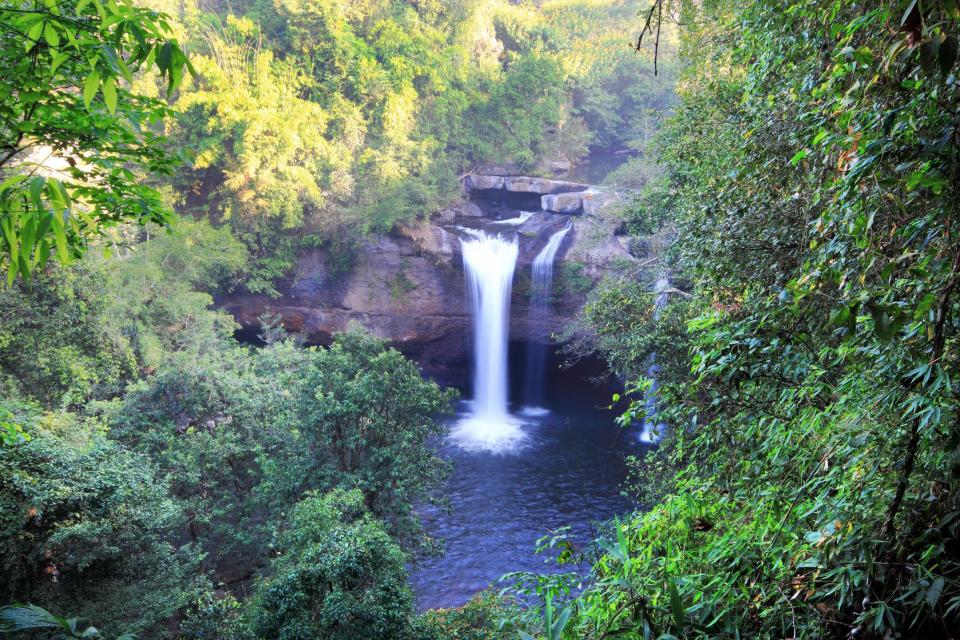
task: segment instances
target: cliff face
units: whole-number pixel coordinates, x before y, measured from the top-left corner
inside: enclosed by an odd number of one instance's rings
[[[247,294],[230,295],[217,301],[245,328],[255,328],[264,314],[278,314],[287,330],[303,334],[310,343],[329,343],[333,334],[356,322],[385,339],[419,363],[428,374],[450,384],[462,381],[471,357],[472,343],[469,303],[466,296],[460,241],[464,227],[518,233],[520,252],[514,278],[510,330],[510,340],[548,342],[579,310],[590,287],[601,275],[604,263],[613,259],[632,259],[607,226],[594,217],[535,212],[521,225],[505,225],[492,216],[504,217],[503,210],[466,203],[415,225],[397,227],[390,235],[370,238],[359,253],[352,269],[347,274],[333,275],[323,250],[307,251],[300,256],[293,274],[281,288],[281,298]],[[551,235],[569,222],[573,224],[557,256],[555,274],[556,294],[549,319],[537,321],[529,312],[530,265]]]

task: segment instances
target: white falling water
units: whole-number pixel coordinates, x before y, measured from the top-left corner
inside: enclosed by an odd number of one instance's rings
[[[549,310],[550,297],[552,290],[553,268],[556,255],[571,226],[569,222],[565,228],[553,234],[532,264],[531,309],[532,321],[542,324],[546,321]],[[526,403],[523,413],[527,415],[544,415],[547,411],[542,407],[543,401],[544,373],[546,362],[546,347],[540,342],[529,342],[527,356],[526,383],[525,387]]]
[[[650,364],[647,371],[647,377],[652,380],[651,386],[647,392],[645,402],[645,418],[642,424],[642,430],[639,437],[641,442],[654,443],[660,439],[661,424],[656,422],[656,407],[657,375],[659,368],[656,362],[656,353],[650,357]],[[662,276],[654,285],[654,292],[656,296],[654,304],[654,315],[658,316],[662,307],[667,301],[668,295],[666,291],[670,284],[669,279]]]
[[[513,450],[525,438],[520,422],[508,413],[508,378],[507,369],[508,325],[513,274],[518,255],[518,244],[516,238],[504,239],[498,236],[478,232],[462,242],[463,260],[473,317],[474,341],[474,395],[471,414],[455,425],[451,433],[451,439],[465,450],[503,452]]]
[[[532,212],[520,212],[519,216],[513,218],[498,220],[493,221],[499,225],[506,225],[517,226],[521,225],[531,218],[535,214]]]

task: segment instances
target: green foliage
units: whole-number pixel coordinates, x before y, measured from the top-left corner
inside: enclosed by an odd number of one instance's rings
[[[109,415],[111,435],[133,449],[157,461],[173,495],[182,501],[192,540],[203,545],[211,565],[225,570],[255,564],[263,555],[266,535],[256,515],[264,513],[256,492],[263,481],[262,458],[278,448],[280,424],[287,404],[281,388],[257,371],[256,360],[247,349],[235,348],[200,353],[182,352],[169,355],[152,376],[131,386],[121,402],[102,407]],[[285,505],[269,505],[279,512]]]
[[[390,287],[391,297],[393,301],[398,303],[403,304],[406,295],[416,288],[416,284],[412,281],[407,276],[404,270],[400,270],[390,282]]]
[[[513,621],[521,611],[517,604],[491,590],[487,590],[476,595],[461,607],[449,609],[433,610],[426,612],[420,622],[421,630],[418,638],[442,640],[515,640],[518,632]]]
[[[585,266],[582,262],[568,261],[563,261],[558,267],[558,276],[555,288],[559,290],[559,295],[583,295],[590,291],[594,285],[594,281],[589,275],[585,273]]]
[[[660,370],[657,378],[666,381],[679,381],[685,379],[688,371],[687,358],[688,338],[686,334],[686,302],[675,298],[666,300],[659,310],[656,308],[657,294],[653,293],[651,282],[628,280],[604,282],[584,306],[584,313],[593,330],[593,335],[588,337],[587,348],[601,353],[616,373],[629,379],[637,379],[645,374],[655,353]]]
[[[184,640],[253,640],[254,636],[243,604],[230,594],[220,593],[206,593],[193,604],[180,626],[178,637]]]
[[[658,395],[659,417],[670,429],[651,464],[675,472],[652,509],[617,525],[616,539],[593,565],[593,582],[575,602],[568,637],[702,638],[713,637],[949,637],[960,621],[958,542],[958,449],[956,376],[958,246],[955,42],[958,16],[953,2],[858,5],[830,0],[801,0],[780,5],[762,2],[669,5],[688,17],[682,48],[691,65],[681,84],[681,102],[660,143],[669,184],[648,194],[652,206],[669,211],[680,234],[675,251],[694,295],[667,326],[652,322],[641,297],[622,285],[601,296],[592,314],[602,343],[615,362],[633,363],[650,349],[689,345],[689,376],[680,365],[667,372]],[[675,330],[686,319],[686,337]],[[682,366],[682,352],[669,358]]]
[[[88,238],[121,221],[167,223],[169,216],[156,191],[139,183],[131,169],[162,173],[171,171],[172,158],[164,153],[153,127],[166,113],[166,107],[159,101],[132,92],[125,87],[138,72],[156,72],[167,84],[168,95],[178,88],[189,63],[171,33],[166,16],[126,1],[105,3],[97,0],[61,3],[35,2],[0,4],[0,59],[4,68],[0,94],[0,244],[10,285],[19,273],[25,278],[45,264],[52,253],[65,263],[82,252]]]
[[[485,99],[465,113],[471,128],[470,139],[476,147],[468,153],[478,159],[499,162],[513,160],[528,169],[546,149],[542,146],[545,142],[543,127],[544,122],[558,123],[561,115],[561,98],[557,90],[563,83],[562,69],[555,59],[537,54],[519,58],[507,68],[502,80],[485,89]]]
[[[289,440],[282,457],[271,456],[269,469],[279,495],[292,495],[305,489],[356,488],[362,492],[366,506],[374,516],[385,519],[391,533],[406,543],[430,544],[429,538],[424,537],[413,509],[414,501],[433,499],[449,471],[449,465],[439,458],[427,440],[445,433],[439,418],[449,413],[455,393],[423,379],[416,365],[365,332],[354,331],[339,335],[330,349],[312,349],[299,353],[284,345],[266,354],[273,377],[290,393],[290,428],[285,435]]]
[[[103,623],[107,632],[192,638],[315,637],[453,638],[514,637],[514,603],[491,595],[427,619],[415,616],[405,568],[411,554],[439,547],[420,527],[414,505],[437,501],[449,468],[432,447],[455,395],[424,379],[415,365],[366,332],[348,331],[327,348],[304,348],[274,335],[264,349],[241,348],[231,336],[236,326],[228,314],[213,309],[214,298],[244,285],[249,292],[275,295],[302,247],[320,248],[340,275],[348,271],[363,233],[388,231],[398,222],[424,217],[460,196],[459,176],[484,163],[509,162],[539,172],[545,159],[579,159],[596,135],[638,135],[611,115],[649,98],[599,104],[608,73],[640,74],[643,67],[607,65],[606,44],[620,33],[605,20],[625,14],[623,6],[585,9],[580,3],[515,4],[494,0],[241,1],[230,6],[151,0],[152,9],[86,0],[64,4],[7,2],[0,9],[0,56],[9,71],[0,82],[0,227],[9,283],[0,293],[0,569],[5,577],[0,601],[27,601]],[[99,637],[76,622],[30,607],[2,609],[13,626],[50,625],[40,634]],[[257,585],[254,599],[242,602],[224,591],[247,579]],[[567,627],[569,614],[551,609],[546,624],[556,637]],[[414,286],[401,270],[391,290],[398,301]],[[166,203],[189,215],[173,226]],[[564,282],[578,288],[582,274],[571,272]],[[196,69],[188,64],[178,41],[191,50]],[[177,99],[171,110],[156,96],[164,94]],[[105,250],[81,254],[94,241]]]
[[[180,168],[174,181],[178,211],[228,221],[251,252],[250,291],[277,294],[277,283],[291,267],[305,231],[328,242],[390,231],[395,224],[425,217],[460,197],[458,177],[483,164],[512,163],[530,172],[544,171],[546,159],[581,160],[589,144],[624,145],[648,138],[656,120],[650,110],[667,106],[672,76],[653,77],[643,59],[625,49],[619,20],[630,20],[633,11],[616,3],[587,7],[582,3],[513,4],[499,0],[475,0],[447,3],[376,0],[353,4],[323,0],[285,0],[200,8],[196,1],[177,6],[181,25],[193,48],[197,77],[182,88],[168,132],[178,148],[188,149],[191,160]],[[638,110],[648,110],[643,119],[633,117]]]
[[[30,283],[19,281],[0,291],[0,302],[5,310],[4,320],[0,325],[0,355],[2,383],[6,395],[32,397],[48,408],[78,406],[92,396],[115,394],[136,369],[136,362],[127,342],[103,323],[109,303],[105,282],[85,261],[68,270],[56,265],[46,272],[35,274]]]
[[[213,297],[198,288],[226,288],[243,271],[246,252],[226,229],[214,230],[207,224],[182,221],[171,235],[164,234],[142,243],[116,250],[109,258],[91,255],[67,269],[59,266],[34,275],[30,283],[20,282],[0,291],[0,300],[7,311],[0,326],[0,353],[2,385],[8,393],[35,399],[47,407],[76,407],[93,398],[113,397],[143,369],[157,366],[167,352],[187,348],[203,353],[217,348],[234,329],[234,320],[224,313],[208,310]]]
[[[42,630],[46,633],[60,634],[61,638],[82,638],[99,639],[103,637],[99,630],[92,626],[82,628],[77,618],[68,619],[57,616],[42,608],[34,605],[16,605],[0,607],[0,633],[7,633],[30,632]],[[125,634],[117,640],[124,640],[131,639],[136,636]]]
[[[208,554],[209,563],[218,573],[241,574],[262,562],[272,519],[281,517],[308,490],[327,491],[337,487],[360,489],[370,510],[405,544],[430,544],[422,534],[412,507],[416,501],[433,498],[448,470],[426,441],[442,432],[438,417],[449,409],[451,394],[422,379],[415,365],[367,334],[356,332],[339,336],[330,349],[305,349],[285,340],[256,351],[238,347],[198,353],[185,350],[168,356],[153,375],[131,387],[121,402],[100,405],[112,427],[111,434],[126,445],[156,460],[174,495],[182,501],[191,536]]]
[[[16,418],[13,414],[4,404],[0,404],[0,445],[7,446],[13,446],[30,441],[30,434],[24,431],[22,425],[17,422]]]
[[[214,292],[227,293],[241,280],[246,269],[247,253],[243,245],[233,237],[228,228],[215,228],[205,222],[180,220],[170,234],[162,234],[117,252],[116,259],[94,260],[97,277],[104,279],[104,296],[108,304],[101,322],[126,338],[142,369],[155,368],[168,353],[184,350],[202,354],[222,349],[237,326],[227,312],[212,309]]]
[[[350,492],[337,491],[323,496],[310,494],[294,507],[289,522],[278,538],[279,555],[271,562],[271,577],[258,586],[258,594],[253,603],[254,628],[257,636],[284,640],[322,638],[345,640],[364,637],[377,638],[397,638],[410,637],[413,595],[406,581],[405,555],[391,539],[381,524],[367,511],[363,494],[355,490]]]
[[[4,582],[0,590],[0,600],[8,602],[35,602],[82,614],[88,618],[101,620],[112,630],[140,631],[156,628],[203,588],[203,580],[191,572],[198,559],[191,547],[174,547],[175,532],[182,523],[178,504],[169,498],[149,459],[126,451],[103,437],[100,426],[63,414],[38,415],[27,409],[17,418],[29,424],[30,442],[0,449],[0,544]]]

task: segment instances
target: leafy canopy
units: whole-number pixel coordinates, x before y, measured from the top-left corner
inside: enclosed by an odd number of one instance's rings
[[[190,63],[171,34],[165,15],[138,6],[129,0],[70,0],[66,2],[5,0],[0,6],[0,62],[4,70],[0,85],[0,266],[6,266],[8,284],[44,265],[53,253],[65,264],[84,250],[88,239],[121,222],[168,224],[170,215],[156,191],[142,184],[133,171],[170,172],[174,162],[164,150],[154,127],[168,111],[161,101],[132,92],[129,87],[138,72],[155,72],[166,84],[168,95],[178,88]]]

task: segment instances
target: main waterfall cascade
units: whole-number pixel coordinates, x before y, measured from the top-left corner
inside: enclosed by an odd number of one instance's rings
[[[509,314],[513,275],[518,255],[518,243],[516,237],[508,239],[478,231],[461,241],[464,267],[473,318],[474,340],[474,395],[470,414],[455,425],[451,432],[452,440],[467,451],[489,451],[500,453],[514,450],[525,438],[520,421],[510,415],[508,409],[507,359]]]
[[[545,246],[533,261],[532,268],[531,301],[530,312],[532,321],[542,324],[547,320],[552,289],[553,267],[556,255],[565,237],[572,227],[569,222],[565,227],[552,235]],[[546,351],[544,343],[532,341],[528,344],[526,368],[525,405],[523,411],[524,415],[538,416],[549,412],[543,407],[544,373],[546,366]]]

